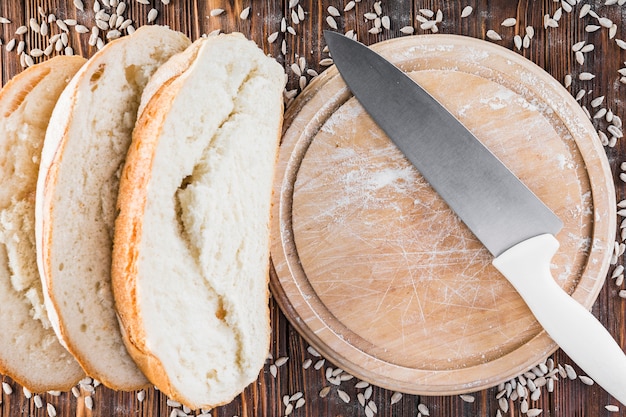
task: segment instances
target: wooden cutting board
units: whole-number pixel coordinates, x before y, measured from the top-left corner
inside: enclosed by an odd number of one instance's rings
[[[452,394],[488,388],[517,375],[543,360],[557,348],[539,325],[510,284],[491,265],[492,257],[379,129],[350,94],[334,67],[315,80],[288,109],[274,190],[272,256],[274,268],[271,284],[273,294],[287,317],[308,341],[332,362],[360,378],[386,388],[414,394]],[[548,74],[518,54],[487,42],[453,35],[419,36],[390,40],[372,47],[404,70],[449,109],[562,219],[565,225],[557,237],[561,246],[551,265],[554,279],[579,302],[590,309],[604,281],[613,249],[615,222],[615,204],[613,182],[605,153],[589,120],[569,93]],[[464,172],[450,172],[450,176],[462,177]]]

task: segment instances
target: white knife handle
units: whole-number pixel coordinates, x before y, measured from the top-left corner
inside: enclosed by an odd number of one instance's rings
[[[524,300],[538,321],[554,341],[568,354],[570,358],[598,384],[622,404],[626,405],[626,355],[607,330],[593,315],[558,286],[552,277],[550,269],[550,261],[560,245],[553,235],[544,234],[519,243],[496,258],[492,263],[512,284]]]

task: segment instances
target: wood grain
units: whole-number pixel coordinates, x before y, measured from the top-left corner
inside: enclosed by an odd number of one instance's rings
[[[399,29],[406,24],[417,28],[416,33],[423,33],[415,19],[421,8],[441,9],[445,18],[439,27],[441,33],[461,34],[485,39],[487,30],[494,29],[504,37],[498,44],[513,49],[513,34],[522,33],[525,26],[534,26],[536,34],[529,47],[518,52],[539,65],[561,82],[566,73],[575,76],[570,91],[574,94],[581,89],[594,91],[580,102],[588,107],[592,98],[605,94],[605,104],[623,119],[626,115],[620,101],[626,87],[620,84],[617,70],[624,66],[624,54],[608,36],[607,29],[587,34],[584,28],[593,18],[578,19],[579,4],[571,14],[564,13],[558,28],[543,29],[543,15],[553,14],[560,4],[551,0],[491,1],[419,0],[383,2],[383,11],[392,19],[392,29],[376,36],[367,32],[374,25],[363,18],[363,13],[373,11],[374,0],[363,0],[350,12],[342,13],[337,20],[340,31],[354,30],[365,44],[402,36]],[[290,21],[289,1],[195,0],[174,0],[167,6],[156,0],[149,6],[130,0],[126,16],[132,18],[137,26],[146,24],[148,10],[154,6],[159,12],[157,23],[168,24],[194,38],[218,28],[228,31],[239,30],[258,42],[258,44],[284,64],[289,76],[288,89],[297,89],[299,80],[288,67],[300,57],[306,58],[306,68],[321,72],[326,68],[318,63],[329,55],[323,52],[322,30],[327,28],[327,7],[334,4],[341,11],[346,2],[301,0],[300,4],[307,13],[304,22],[294,26],[298,35],[280,34],[276,43],[269,44],[266,37],[279,30],[282,17]],[[364,416],[364,409],[356,402],[356,394],[364,390],[354,388],[354,380],[345,382],[342,387],[352,399],[348,405],[338,398],[336,387],[326,398],[319,398],[318,391],[329,385],[324,376],[324,368],[303,370],[301,365],[305,359],[319,360],[306,351],[308,345],[288,323],[273,300],[271,304],[273,334],[271,352],[274,358],[289,357],[289,361],[278,369],[276,378],[270,372],[271,359],[255,382],[233,403],[213,411],[213,416],[283,416],[285,409],[281,397],[303,391],[307,402],[302,408],[292,411],[294,416]],[[115,393],[100,386],[95,389],[93,410],[85,409],[83,401],[68,394],[57,396],[42,394],[43,401],[55,405],[58,416],[168,416],[172,410],[158,392],[149,389],[144,402],[137,402],[136,393]],[[416,416],[419,403],[427,405],[432,416],[495,416],[499,406],[496,387],[475,393],[473,403],[465,402],[457,396],[427,396],[404,395],[398,403],[391,405],[392,391],[374,388],[372,398],[378,406],[378,416]],[[540,400],[531,402],[531,407],[542,409],[545,416],[608,416],[604,406],[616,402],[597,386],[586,386],[579,380],[559,380],[553,393],[543,392]],[[90,26],[93,22],[93,0],[85,0],[85,13],[76,11],[71,0],[0,1],[0,15],[9,18],[12,23],[0,26],[0,37],[5,45],[13,38],[25,39],[30,47],[45,45],[46,40],[37,35],[14,36],[17,27],[38,16],[38,8],[63,18],[74,18]],[[626,348],[626,305],[617,295],[620,288],[609,281],[603,288],[592,311]],[[1,396],[0,415],[4,417],[25,415],[46,416],[46,410],[36,408],[32,399],[28,400],[21,394],[21,388],[5,376],[4,380],[14,387],[14,394]],[[624,197],[626,189],[617,177],[626,151],[622,140],[607,151],[616,180],[618,201]],[[588,0],[594,9],[618,24],[617,38],[626,39],[626,31],[621,23],[623,11],[619,6],[604,6],[604,0]],[[2,47],[0,54],[2,84],[21,70],[18,56]],[[595,44],[596,50],[586,55],[584,66],[577,65],[570,47],[582,39]],[[88,44],[88,34],[79,36],[70,30],[70,43],[76,53],[90,57],[96,49]],[[517,17],[518,23],[513,29],[499,26],[506,17]],[[244,22],[238,18],[239,12],[249,5],[253,6],[250,18]],[[579,81],[576,76],[582,71],[593,72],[596,76],[592,81]],[[460,19],[461,10],[468,4],[475,8],[470,18]],[[572,363],[560,350],[552,358],[559,364]],[[519,415],[519,401],[509,401],[509,415]],[[206,18],[213,8],[224,8],[226,13],[217,17]],[[607,123],[597,120],[593,124],[605,130]],[[281,41],[286,41],[286,54],[281,54]],[[623,407],[615,415],[626,415]]]

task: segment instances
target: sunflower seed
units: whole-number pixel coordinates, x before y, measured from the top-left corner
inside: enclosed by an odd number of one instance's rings
[[[379,1],[374,3],[374,9],[376,13],[376,14],[380,16],[382,13],[381,1]]]
[[[523,45],[523,41],[522,39],[519,35],[515,35],[513,41],[514,39],[514,44],[517,49],[520,51]]]
[[[591,80],[596,77],[594,76],[596,75],[587,72],[583,72],[579,74],[579,80],[584,81]]]
[[[339,11],[336,7],[332,6],[329,6],[327,9],[328,13],[332,16],[336,17],[340,16],[340,12]]]
[[[279,32],[273,32],[273,33],[269,35],[267,39],[270,44],[273,43],[277,40]]]
[[[432,30],[435,26],[436,28],[436,23],[434,20],[430,20],[425,22],[420,25],[420,29],[425,30]]]
[[[11,395],[13,392],[13,388],[6,382],[2,382],[2,389],[5,395]]]
[[[280,367],[284,365],[289,359],[289,357],[280,357],[275,361],[275,365],[278,367]]]
[[[319,393],[319,397],[324,398],[330,393],[331,387],[329,386],[322,388]]]
[[[95,22],[97,27],[100,29],[105,31],[109,29],[109,27],[108,22],[101,20],[96,20]]]
[[[502,37],[496,32],[495,31],[490,29],[490,30],[487,31],[486,35],[489,39],[493,40],[498,41],[502,40]]]
[[[561,7],[568,13],[569,13],[573,10],[572,5],[570,5],[567,1],[563,0],[561,2]]]
[[[144,390],[138,391],[136,397],[138,402],[142,402],[144,401],[146,396],[146,391]]]
[[[499,408],[503,411],[501,412],[507,413],[509,409],[509,401],[504,397],[503,397],[498,400]]]
[[[355,7],[356,4],[355,1],[352,0],[348,2],[344,8],[344,12],[347,12],[351,10]]]
[[[520,413],[525,414],[528,412],[529,408],[528,402],[525,398],[520,404]]]
[[[535,417],[541,414],[543,410],[542,409],[538,409],[534,408],[535,409],[530,409],[526,414],[527,417]]]
[[[465,18],[471,15],[471,14],[473,10],[472,6],[468,6],[465,6],[461,13],[461,18]]]
[[[580,51],[583,47],[585,45],[586,41],[582,41],[578,42],[573,45],[572,46],[572,51],[576,52]]]
[[[595,108],[599,106],[603,103],[605,96],[601,96],[594,98],[590,103],[591,107]]]
[[[330,58],[327,58],[320,60],[319,64],[322,66],[329,66],[333,65],[333,60]]]
[[[594,383],[593,379],[589,378],[591,377],[581,375],[579,378],[585,385],[593,385]]]
[[[581,48],[580,52],[585,53],[587,53],[593,51],[595,48],[596,47],[592,44],[588,44]]]
[[[43,407],[43,402],[40,396],[39,395],[35,395],[33,398],[34,403],[36,408],[39,409]]]
[[[158,15],[158,10],[154,8],[153,8],[148,12],[147,19],[148,23],[152,23],[153,22],[157,19]]]
[[[562,8],[558,8],[554,13],[552,19],[558,22],[561,19],[562,15]]]
[[[613,23],[610,19],[604,17],[600,17],[598,20],[597,18],[599,25],[605,28],[612,28],[610,27],[614,24]]]
[[[601,28],[602,27],[598,25],[594,25],[590,24],[590,25],[585,26],[585,31],[589,33],[595,32]]]
[[[503,22],[502,20],[501,26],[507,27],[511,27],[516,25],[517,21],[515,18],[506,18]]]
[[[574,369],[571,365],[567,364],[564,365],[567,377],[572,380],[576,379],[577,377],[576,371]]]
[[[335,20],[332,16],[327,16],[326,19],[327,24],[333,29],[338,29],[338,26]]]
[[[610,404],[605,406],[605,409],[610,412],[619,412],[619,407],[615,405]]]
[[[607,126],[607,131],[616,137],[621,138],[623,137],[623,133],[621,129],[614,124]]]
[[[250,9],[249,5],[248,7],[244,8],[240,14],[240,16],[239,14],[240,19],[245,20],[249,17]]]
[[[400,27],[400,32],[404,34],[413,34],[415,30],[412,26],[405,26],[401,28]]]
[[[51,417],[56,417],[57,414],[56,409],[51,403],[48,403],[46,406],[48,416]]]
[[[346,403],[346,404],[350,402],[350,398],[348,394],[345,391],[341,390],[337,390],[337,393],[340,399]]]
[[[11,51],[15,48],[16,43],[16,39],[14,38],[13,37],[6,45],[6,50],[10,52]]]
[[[422,403],[420,403],[417,408],[418,410],[422,415],[426,417],[430,416],[430,413],[428,407]]]
[[[389,16],[383,16],[381,19],[382,25],[385,29],[390,30],[391,24]]]
[[[108,32],[107,31],[106,38],[109,40],[111,40],[119,38],[121,35],[121,33],[117,30],[112,30]]]
[[[619,48],[624,49],[626,49],[626,42],[620,39],[615,39],[615,41]]]
[[[463,394],[459,396],[463,401],[469,403],[473,403],[475,400],[475,398],[471,395]]]
[[[25,34],[28,30],[29,29],[25,26],[21,26],[17,28],[15,32],[16,35],[21,35]]]
[[[568,88],[570,87],[572,82],[572,78],[571,74],[566,74],[564,78],[564,85],[567,89]]]
[[[390,404],[393,405],[397,403],[401,400],[403,396],[402,393],[398,392],[394,392],[391,397]]]

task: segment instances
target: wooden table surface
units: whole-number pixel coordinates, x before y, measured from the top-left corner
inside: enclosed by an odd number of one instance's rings
[[[418,17],[441,9],[442,19],[437,24],[438,33],[460,34],[488,40],[488,30],[495,30],[503,39],[491,41],[517,51],[543,68],[561,82],[570,73],[573,80],[568,88],[575,96],[582,88],[588,92],[579,101],[593,113],[603,107],[622,118],[626,117],[622,100],[626,91],[619,70],[625,66],[626,54],[615,40],[626,39],[626,29],[621,20],[626,11],[617,1],[584,0],[572,6],[565,1],[451,0],[374,1],[361,0],[351,10],[343,11],[351,2],[343,0],[301,1],[211,0],[129,0],[123,18],[132,19],[134,28],[148,23],[149,11],[153,8],[159,12],[154,23],[168,25],[187,34],[192,40],[218,29],[224,32],[240,31],[256,41],[267,52],[283,64],[289,76],[287,97],[292,97],[314,76],[326,68],[324,45],[321,33],[335,22],[340,32],[354,31],[362,42],[369,44],[382,40],[406,35],[399,29],[413,26],[415,34],[432,33],[420,28]],[[495,387],[465,396],[428,397],[395,393],[384,389],[361,387],[356,379],[347,380],[336,386],[328,381],[326,374],[334,365],[315,356],[274,303],[270,300],[272,327],[271,356],[256,382],[230,404],[210,411],[213,416],[282,416],[290,413],[295,416],[359,416],[375,414],[381,416],[485,416],[510,415],[581,416],[626,415],[626,409],[601,388],[582,379],[557,376],[552,393],[544,386],[538,399],[526,402]],[[39,409],[32,394],[29,399],[18,385],[5,376],[0,407],[1,417],[23,415],[44,416],[56,411],[57,416],[157,416],[180,415],[184,413],[157,391],[148,389],[142,402],[136,392],[114,392],[99,385],[90,396],[94,406],[90,410],[85,401],[91,385],[81,386],[79,399],[70,393],[40,393],[43,405]],[[57,19],[74,19],[89,29],[94,25],[94,0],[29,0],[25,1],[1,0],[0,15],[11,22],[0,24],[2,84],[21,71],[26,55],[20,61],[21,39],[25,50],[37,63],[46,57],[35,57],[49,45],[50,38],[65,30],[52,22],[45,36],[29,27],[25,34],[16,35],[19,26],[29,26],[32,17],[39,24],[53,13]],[[592,311],[622,345],[626,347],[626,301],[618,296],[622,287],[609,277]],[[89,33],[80,34],[69,20],[67,45],[60,44],[60,53],[54,47],[52,54],[74,52],[88,57],[97,50],[89,44]],[[626,149],[619,138],[614,146],[607,146],[606,151],[614,173],[618,202],[626,189],[619,176]],[[586,4],[602,18],[607,18],[616,24],[616,31],[603,27],[588,33],[588,25],[611,24],[607,20],[594,18],[592,14],[579,18]],[[528,25],[534,27],[534,35],[527,48],[517,49],[514,38],[518,33],[523,39]],[[558,350],[549,360],[563,367],[571,365],[576,373],[581,372],[565,354]],[[381,18],[381,27],[389,19],[389,29],[382,27],[380,33],[369,33],[376,23],[363,17],[367,12]],[[580,41],[596,47],[576,56],[571,46]],[[604,117],[593,121],[598,130],[606,132],[608,125]],[[374,406],[363,407],[359,402],[359,394],[368,396]],[[602,104],[593,109],[592,99],[605,96]],[[467,5],[474,7],[470,16],[460,17]],[[595,74],[592,80],[579,80],[580,73]],[[517,18],[513,26],[500,25],[507,18]],[[110,14],[109,1],[100,0],[101,7]],[[249,5],[251,10],[245,20],[239,16]],[[552,18],[547,29],[543,26],[546,13]],[[334,6],[339,13],[332,19],[330,6]],[[280,30],[283,16],[286,20],[285,32]],[[295,395],[286,407],[284,399]],[[302,65],[300,70],[292,68],[294,63]],[[14,49],[7,47],[15,37]],[[84,12],[77,8],[84,1]],[[621,255],[616,265],[624,263]]]

